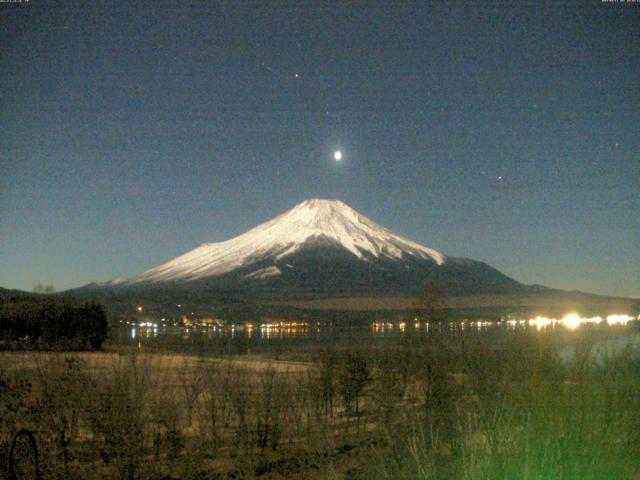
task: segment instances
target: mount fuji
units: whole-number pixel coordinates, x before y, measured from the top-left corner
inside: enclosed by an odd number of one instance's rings
[[[303,202],[281,215],[239,236],[224,242],[205,244],[164,264],[150,270],[131,280],[133,283],[170,281],[177,280],[191,281],[223,275],[238,269],[251,269],[245,276],[249,280],[282,275],[287,269],[296,268],[290,262],[299,254],[308,250],[335,249],[336,256],[369,263],[383,260],[401,262],[407,257],[442,266],[446,258],[443,254],[399,236],[363,216],[342,202],[316,199]]]
[[[521,293],[529,288],[482,262],[449,256],[405,238],[374,222],[339,200],[312,199],[303,202],[273,219],[227,241],[204,244],[182,255],[132,278],[120,278],[101,284],[94,283],[81,288],[83,292],[100,290],[114,297],[124,293],[156,297],[165,296],[198,300],[207,298],[300,299],[359,296],[412,296],[422,291],[428,282],[437,282],[453,295]]]

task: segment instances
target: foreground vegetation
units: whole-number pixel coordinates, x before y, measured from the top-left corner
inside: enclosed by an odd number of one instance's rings
[[[395,343],[348,350],[326,349],[300,362],[281,362],[264,358],[247,361],[237,357],[177,356],[131,352],[91,353],[3,353],[0,363],[0,465],[12,464],[17,476],[34,472],[34,451],[21,436],[14,443],[12,463],[8,458],[14,434],[22,428],[34,433],[42,478],[202,479],[219,478],[533,479],[635,479],[640,473],[640,359],[629,348],[597,360],[590,354],[591,338],[607,328],[585,329],[571,361],[560,361],[550,335],[522,329],[496,340],[472,331],[453,340],[445,336],[414,337],[410,332]]]

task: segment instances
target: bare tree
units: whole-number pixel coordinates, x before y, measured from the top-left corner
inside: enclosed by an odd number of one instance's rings
[[[198,361],[199,365],[195,367],[189,365],[189,359],[185,358],[179,372],[181,385],[183,390],[186,403],[187,419],[188,426],[192,425],[194,404],[205,389],[205,380],[203,375],[204,359],[200,358]]]
[[[359,402],[363,389],[371,380],[370,367],[366,357],[361,353],[346,352],[343,357],[338,376],[338,387],[344,401],[347,415],[359,415]]]
[[[51,285],[44,285],[39,282],[34,287],[33,291],[34,293],[43,294],[51,294],[56,292],[55,288]]]
[[[430,281],[425,286],[420,296],[415,300],[412,311],[414,318],[421,322],[427,322],[437,324],[446,321],[446,302],[447,296],[445,286],[441,283]]]

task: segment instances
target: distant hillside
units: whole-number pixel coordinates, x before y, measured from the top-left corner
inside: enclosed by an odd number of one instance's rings
[[[552,294],[492,295],[476,295],[448,297],[443,304],[446,308],[458,310],[473,309],[525,309],[542,313],[550,309],[567,311],[576,310],[586,313],[590,311],[607,311],[614,310],[621,313],[633,313],[640,312],[640,300],[621,297],[610,297],[574,292],[556,291]],[[347,297],[343,298],[335,298],[293,301],[271,302],[270,304],[306,309],[358,311],[403,310],[413,308],[416,304],[416,299],[411,297]]]
[[[14,299],[21,299],[36,298],[41,295],[25,291],[14,289],[7,289],[0,286],[0,303],[5,303],[13,300]]]

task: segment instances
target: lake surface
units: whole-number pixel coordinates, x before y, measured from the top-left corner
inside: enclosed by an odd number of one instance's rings
[[[110,345],[146,349],[188,352],[219,353],[275,353],[287,351],[306,351],[331,346],[337,347],[360,346],[381,346],[399,339],[406,335],[427,336],[437,334],[453,338],[478,335],[489,340],[498,340],[510,332],[527,329],[536,332],[553,335],[566,343],[586,332],[597,332],[600,339],[606,338],[610,345],[614,336],[616,348],[624,346],[624,339],[632,339],[632,344],[640,343],[638,337],[637,318],[625,315],[610,315],[606,317],[581,317],[575,314],[570,314],[560,318],[537,317],[528,319],[506,318],[501,321],[485,321],[481,319],[448,322],[435,324],[426,322],[378,322],[352,325],[328,323],[298,324],[287,323],[263,325],[224,325],[169,326],[148,322],[141,324],[131,324],[113,328],[108,341]]]

